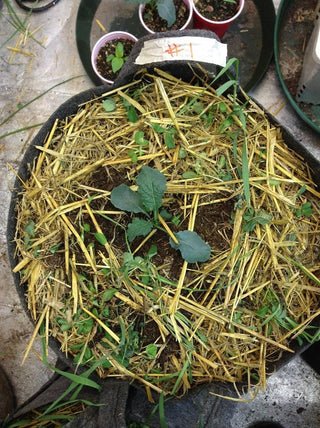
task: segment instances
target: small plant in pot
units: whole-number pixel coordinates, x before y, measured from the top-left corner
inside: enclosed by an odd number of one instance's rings
[[[128,57],[137,39],[136,37],[129,33],[120,31],[116,31],[105,34],[97,41],[92,51],[91,58],[92,67],[97,75],[103,83],[113,84],[117,76]]]
[[[169,30],[182,30],[187,28],[191,21],[192,17],[192,0],[127,0],[128,2],[139,4],[139,18],[141,23],[147,32],[150,33],[163,32]]]
[[[238,18],[242,11],[244,6],[244,0],[195,0],[193,4],[194,14],[194,28],[210,30],[214,32],[221,38],[225,33],[234,20]]]

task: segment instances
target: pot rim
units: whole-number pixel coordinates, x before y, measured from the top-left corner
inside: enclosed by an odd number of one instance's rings
[[[244,0],[239,0],[239,8],[236,14],[232,16],[232,17],[228,19],[223,21],[219,21],[211,20],[207,18],[203,15],[197,10],[195,2],[193,0],[193,12],[200,18],[208,24],[223,25],[233,22],[241,13],[244,7]]]
[[[96,60],[99,52],[106,42],[117,39],[126,39],[131,40],[136,43],[139,39],[132,34],[128,32],[124,31],[112,31],[114,32],[109,32],[105,34],[96,41],[98,42],[95,43],[91,53],[91,62],[93,69],[95,73],[100,79],[103,83],[107,83],[107,84],[111,85],[115,82],[112,80],[108,79],[104,77],[98,72],[96,64]]]
[[[192,19],[193,13],[193,4],[194,6],[193,0],[182,0],[187,6],[189,9],[189,14],[188,18],[186,22],[178,31],[185,30],[189,25]],[[156,34],[156,32],[155,32],[148,27],[143,19],[143,11],[145,7],[145,4],[141,4],[140,3],[138,12],[140,21],[145,30],[150,34]],[[169,31],[171,31],[170,28]]]

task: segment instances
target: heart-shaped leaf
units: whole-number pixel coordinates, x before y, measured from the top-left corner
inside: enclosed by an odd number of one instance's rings
[[[115,73],[120,70],[124,63],[124,62],[123,58],[114,57],[111,63],[112,67],[112,71]]]
[[[144,165],[142,166],[141,171],[137,178],[138,190],[142,202],[147,211],[156,211],[162,204],[162,197],[167,187],[166,182],[165,176],[160,172],[155,169],[149,167]]]
[[[171,27],[174,23],[176,19],[176,13],[174,4],[172,0],[158,0],[157,3],[157,8],[159,16],[167,21],[169,27]]]
[[[116,103],[114,99],[112,98],[106,98],[102,104],[105,111],[109,112],[114,111],[116,107]]]
[[[141,199],[140,195],[136,192],[134,192],[131,188],[124,184],[121,184],[113,189],[111,193],[111,203],[117,208],[121,210],[126,211],[137,213],[145,213]]]
[[[149,221],[142,219],[138,218],[134,218],[132,222],[132,223],[129,224],[127,229],[128,237],[129,242],[131,242],[138,236],[146,236],[149,234],[153,227],[153,223]]]

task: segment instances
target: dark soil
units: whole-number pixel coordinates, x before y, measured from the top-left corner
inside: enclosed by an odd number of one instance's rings
[[[237,13],[239,6],[239,1],[235,0],[234,2],[223,0],[198,0],[196,3],[196,8],[201,15],[210,20],[215,21],[224,21],[229,19]]]
[[[194,229],[210,246],[213,253],[217,254],[229,248],[233,232],[232,217],[234,211],[235,201],[231,199],[224,202],[215,202],[227,196],[222,194],[208,195],[200,200]],[[162,230],[158,230],[135,255],[144,258],[153,244],[157,246],[157,254],[152,257],[152,263],[156,266],[161,266],[158,272],[172,281],[178,281],[184,261],[179,252],[170,245],[168,234]],[[110,244],[121,253],[128,251],[124,230],[116,222],[125,227],[131,222],[133,217],[130,213],[125,213],[113,218],[113,222],[102,216],[97,216],[100,228]],[[100,168],[93,173],[88,183],[91,188],[112,191],[112,189],[121,184],[132,185],[132,182],[128,181],[124,173],[110,167]],[[134,328],[139,334],[141,348],[155,342],[159,336],[159,326],[152,320],[145,321],[145,314],[136,312],[130,321]],[[165,347],[162,351],[157,363],[163,371],[173,355],[178,356],[180,352],[179,343],[169,337]],[[94,244],[97,249],[100,245],[92,232],[96,229],[88,213],[84,214],[82,220],[83,224],[89,224],[91,232],[84,234],[84,245]],[[115,210],[108,197],[94,199],[90,202],[90,206],[93,211],[102,211]],[[177,199],[163,206],[172,216],[182,214],[181,209],[183,202],[177,195]],[[177,226],[168,220],[168,225],[174,233],[188,228],[188,217]],[[120,333],[120,329],[115,316],[110,315],[109,321],[115,333]],[[132,250],[138,247],[144,238],[138,236],[130,245]],[[49,258],[52,265],[62,262],[59,256],[57,252]],[[196,274],[190,269],[186,275],[186,281],[192,281]],[[104,335],[97,332],[91,344],[97,343]],[[85,263],[82,254],[78,254],[77,261]],[[72,213],[69,219],[73,222],[77,222],[77,218],[72,218]],[[199,292],[198,298],[201,300],[203,293]],[[181,294],[188,293],[186,289]],[[88,196],[84,193],[84,197]]]
[[[145,23],[149,28],[151,30],[155,32],[162,32],[170,30],[178,30],[182,28],[185,24],[189,16],[189,11],[185,3],[181,0],[173,0],[176,12],[176,20],[174,24],[170,27],[168,27],[167,21],[163,19],[158,15],[157,11],[151,8],[150,4],[146,4],[143,13],[143,19]]]
[[[194,229],[210,246],[213,253],[221,253],[229,248],[233,232],[232,215],[234,211],[235,201],[231,199],[224,202],[211,203],[222,198],[226,195],[218,194],[216,195],[209,195],[200,200]],[[179,252],[170,245],[168,234],[162,230],[158,230],[135,255],[144,258],[152,245],[156,245],[157,253],[152,259],[152,263],[157,266],[161,266],[158,272],[173,281],[178,281],[184,261]],[[100,168],[91,176],[90,186],[94,188],[102,188],[110,190],[123,183],[129,185],[133,183],[124,179],[124,173],[111,168]],[[159,336],[159,326],[152,320],[145,322],[144,314],[136,313],[131,322],[139,333],[141,349],[156,341]],[[99,216],[99,226],[110,243],[123,252],[127,252],[127,246],[123,229],[105,218]],[[163,370],[174,354],[178,356],[180,352],[180,344],[170,337],[158,360],[157,364]],[[114,208],[110,201],[99,198],[91,202],[91,209],[96,210],[113,210]],[[163,207],[173,216],[181,214],[181,206],[184,202],[178,198]],[[113,219],[125,227],[132,221],[132,214],[126,213]],[[177,226],[169,221],[168,224],[174,233],[188,228],[188,217]],[[144,238],[138,236],[130,245],[132,250],[138,247]],[[85,245],[89,245],[91,239],[98,245],[91,234],[86,235]],[[195,274],[190,270],[186,276],[186,281],[191,281]],[[86,220],[94,231],[94,227],[89,216]],[[202,299],[202,293],[199,293],[198,298]],[[112,327],[116,332],[117,324]],[[182,294],[188,292],[183,290]],[[96,341],[100,337],[95,337]]]
[[[227,250],[232,236],[233,228],[231,221],[235,202],[233,199],[223,202],[209,203],[222,198],[225,195],[219,194],[214,196],[207,196],[206,200],[202,200],[197,212],[197,218],[194,229],[202,239],[210,245],[212,251],[218,253]],[[136,255],[145,257],[151,245],[157,245],[157,254],[153,257],[152,262],[158,266],[163,266],[163,274],[173,281],[177,281],[184,261],[179,252],[172,247],[169,241],[168,234],[162,230],[158,230],[141,249]],[[113,169],[103,169],[101,168],[94,173],[91,180],[90,185],[95,188],[103,188],[111,191],[115,187],[123,183],[129,185],[133,184],[124,180],[123,175]],[[125,236],[122,228],[102,217],[99,217],[99,224],[104,234],[110,243],[123,252],[127,251]],[[91,207],[95,210],[114,210],[114,206],[109,202],[100,198],[91,202]],[[163,207],[173,216],[181,214],[180,204],[177,200],[169,205]],[[188,229],[188,217],[177,226],[170,222],[168,223],[172,231],[175,233],[179,231]],[[127,213],[116,219],[115,220],[120,222],[122,226],[126,227],[132,220],[132,214]],[[131,244],[131,248],[137,248],[144,238],[137,237]],[[90,240],[98,245],[92,235],[87,235],[86,245],[90,244]],[[91,221],[88,215],[87,221],[90,225]],[[95,226],[92,224],[92,231]]]
[[[97,69],[101,76],[109,80],[114,81],[118,74],[119,74],[120,70],[118,72],[114,73],[112,70],[111,60],[107,62],[107,57],[112,54],[114,55],[117,44],[120,42],[123,44],[124,50],[124,59],[129,55],[135,42],[131,40],[125,39],[115,39],[106,43],[100,50],[96,62]]]

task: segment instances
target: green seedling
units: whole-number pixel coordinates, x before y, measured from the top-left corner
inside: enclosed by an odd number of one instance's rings
[[[145,352],[149,359],[155,359],[158,350],[157,346],[153,344],[149,344],[148,346],[147,344],[146,350]]]
[[[130,101],[124,98],[121,98],[122,101],[127,113],[127,117],[130,122],[135,123],[138,121],[138,115],[135,108],[134,107],[130,102]]]
[[[25,234],[24,241],[26,250],[27,249],[32,245],[32,240],[34,239],[35,235],[35,224],[33,220],[30,220],[26,225],[24,229]]]
[[[187,180],[187,179],[191,180],[189,179],[194,179],[199,178],[199,175],[194,171],[185,171],[182,175],[183,178]]]
[[[152,10],[156,10],[159,16],[167,22],[168,26],[169,27],[170,27],[175,23],[176,19],[176,13],[174,4],[172,0],[126,0],[127,2],[135,4],[150,4]]]
[[[177,130],[171,126],[172,127],[165,128],[158,124],[152,124],[152,127],[154,131],[160,134],[163,133],[165,138],[165,144],[168,149],[172,149],[175,148],[175,142],[174,138],[177,134]]]
[[[295,211],[295,215],[299,218],[303,217],[303,216],[307,217],[311,217],[313,214],[312,204],[309,202],[304,202],[301,207]]]
[[[216,90],[217,94],[220,95],[231,89],[233,93],[233,109],[222,122],[220,126],[219,132],[226,132],[234,141],[233,146],[235,165],[237,166],[238,174],[243,181],[244,193],[245,199],[248,207],[250,207],[250,197],[249,168],[247,144],[246,133],[246,118],[243,111],[246,104],[242,106],[237,105],[237,91],[239,79],[239,60],[236,58],[231,58],[214,79],[212,83],[216,82],[220,78],[225,74],[229,79]],[[240,135],[243,135],[242,154],[241,152],[242,162],[242,167],[240,168],[237,161],[237,148]],[[231,129],[232,125],[237,122],[240,127],[236,133],[232,133]],[[230,68],[234,68],[235,79],[230,72]]]
[[[249,232],[253,231],[257,224],[264,226],[270,223],[272,219],[272,216],[261,210],[259,211],[254,210],[252,207],[248,207],[245,211],[243,215],[243,219],[245,223],[243,229],[245,232]]]
[[[86,233],[94,236],[97,242],[102,245],[104,246],[107,242],[107,239],[104,234],[100,232],[96,232],[96,233],[91,232],[91,228],[90,224],[86,223],[84,225],[80,225],[80,237],[83,242],[85,241],[85,235]],[[94,247],[94,243],[90,243],[88,246],[88,248],[90,247]]]
[[[225,182],[230,181],[232,180],[232,176],[229,165],[228,164],[224,155],[223,154],[220,158],[218,165],[218,175],[221,180]]]
[[[115,110],[116,108],[116,103],[114,99],[110,97],[109,97],[105,99],[102,104],[103,107],[106,112],[111,112]]]
[[[264,319],[261,326],[268,325],[268,332],[269,336],[272,333],[273,327],[282,327],[289,331],[297,329],[299,324],[294,320],[288,316],[285,303],[280,301],[279,297],[273,292],[269,291],[266,296],[266,301],[264,305],[256,312],[258,316]],[[297,330],[295,336],[300,347],[304,342],[314,343],[314,341],[319,340],[320,332],[319,327],[309,325],[303,329]],[[310,333],[313,331],[314,334]]]
[[[128,57],[124,57],[124,48],[123,43],[119,42],[118,42],[115,49],[115,53],[113,54],[108,55],[106,59],[107,62],[111,62],[112,71],[115,73],[119,71],[122,67],[126,61]]]
[[[138,191],[133,191],[129,186],[122,184],[113,189],[111,193],[111,201],[114,206],[121,210],[144,215],[144,218],[139,217],[135,217],[132,222],[128,225],[127,234],[130,243],[138,236],[146,236],[155,228],[165,230],[161,228],[160,218],[164,221],[159,214],[159,210],[162,204],[162,199],[163,195],[166,190],[166,180],[164,175],[160,172],[147,166],[142,166],[141,171],[136,180],[138,187]],[[170,238],[170,243],[172,247],[180,251],[182,256],[187,262],[194,263],[207,261],[210,257],[211,250],[209,245],[204,242],[196,232],[185,230],[177,233],[173,235],[175,239]]]
[[[153,290],[154,290],[165,285],[169,285],[173,287],[177,287],[177,284],[169,280],[158,272],[157,267],[153,263],[151,259],[157,254],[157,248],[155,245],[151,245],[147,255],[143,258],[139,256],[135,256],[130,252],[124,253],[123,264],[121,269],[124,273],[125,278],[130,282],[130,278],[133,273],[141,278],[141,282],[145,285],[151,285]],[[150,299],[156,302],[159,297],[152,292],[147,290],[146,293]],[[132,283],[132,287],[136,289],[142,289],[139,285]]]
[[[149,141],[144,138],[144,133],[143,131],[139,131],[135,133],[134,138],[135,143],[138,145],[137,149],[131,150],[128,153],[129,156],[132,160],[132,162],[137,162],[139,156],[144,155],[142,154],[146,152],[143,149],[143,147],[145,147],[149,145]]]

